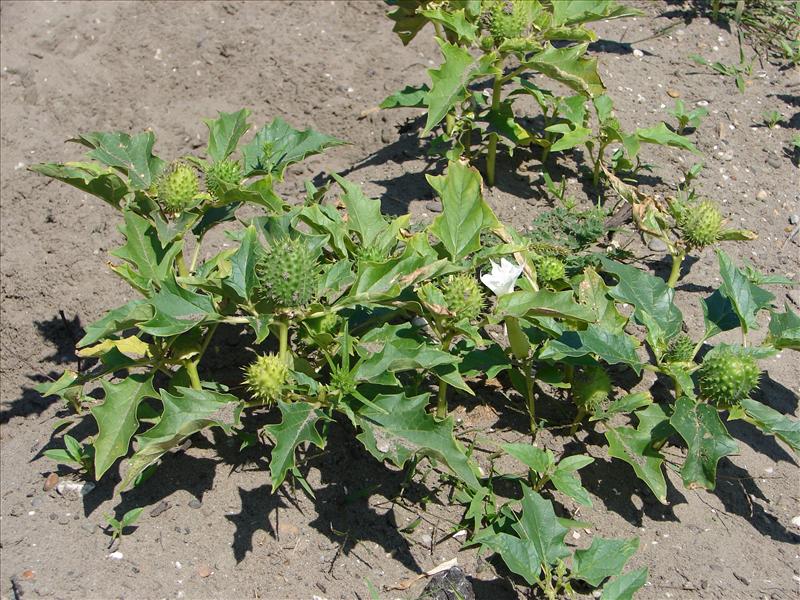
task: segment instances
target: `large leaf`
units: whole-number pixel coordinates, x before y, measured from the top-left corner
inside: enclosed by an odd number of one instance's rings
[[[741,401],[741,405],[747,415],[748,420],[765,432],[774,435],[785,442],[796,452],[800,452],[800,421],[791,419],[775,410],[753,399],[747,398]]]
[[[204,322],[213,321],[219,318],[214,308],[213,302],[210,296],[193,292],[178,285],[173,279],[163,281],[161,289],[150,301],[153,311],[153,317],[147,321],[138,324],[139,329],[154,336],[166,337],[176,335],[190,330]]]
[[[707,339],[721,332],[735,329],[740,326],[740,322],[733,305],[729,299],[718,289],[713,292],[709,297],[702,299],[702,307],[704,315],[705,329],[705,337]]]
[[[347,225],[350,230],[357,233],[364,247],[371,246],[388,226],[381,213],[381,204],[379,200],[366,197],[360,187],[334,174],[334,178],[345,192],[341,199],[347,209]]]
[[[247,108],[231,113],[219,112],[218,118],[204,120],[209,130],[209,135],[207,149],[208,156],[215,162],[222,161],[234,152],[241,137],[245,134],[249,127],[246,121],[249,114]]]
[[[144,300],[136,299],[106,313],[102,318],[86,327],[86,334],[75,344],[78,348],[89,346],[110,335],[134,327],[137,323],[151,319],[153,312],[151,306]]]
[[[536,70],[561,83],[573,90],[590,98],[603,93],[605,89],[597,70],[597,60],[584,58],[588,45],[587,43],[557,48],[550,45],[544,50],[534,55],[524,62],[523,66]]]
[[[473,23],[468,20],[464,9],[460,9],[448,11],[438,9],[422,10],[419,13],[431,21],[439,23],[457,35],[460,42],[475,42],[478,31],[478,27]]]
[[[623,332],[615,332],[609,331],[598,325],[590,324],[587,329],[580,331],[565,331],[558,340],[548,340],[539,356],[543,359],[561,360],[565,357],[580,357],[589,354],[593,354],[610,364],[624,363],[640,374],[643,364],[636,352],[635,338]]]
[[[145,398],[159,398],[152,385],[152,375],[132,374],[118,384],[102,381],[105,397],[103,403],[92,408],[91,412],[97,422],[99,432],[94,442],[94,451],[95,477],[99,480],[117,459],[127,454],[130,441],[138,428],[137,412],[140,404]]]
[[[125,196],[130,191],[127,185],[113,169],[93,163],[70,162],[62,164],[46,163],[31,166],[30,170],[64,182],[85,192],[98,197],[117,209],[121,209],[121,202]]]
[[[742,328],[745,333],[752,329],[757,329],[758,325],[756,316],[759,311],[769,306],[774,299],[774,295],[752,283],[745,273],[736,267],[730,258],[724,251],[717,249],[720,272],[722,279],[720,291],[731,303],[734,310],[739,318]]]
[[[792,311],[788,305],[784,305],[785,312],[781,313],[775,312],[772,313],[769,325],[769,330],[768,343],[778,349],[791,349],[800,351],[800,315]]]
[[[552,502],[544,498],[526,486],[523,486],[522,513],[517,523],[512,526],[520,538],[529,541],[533,546],[541,562],[550,565],[554,564],[560,559],[570,554],[563,541],[568,529],[560,524],[555,514]]]
[[[425,108],[427,105],[427,98],[430,88],[426,83],[419,86],[408,86],[392,94],[386,98],[380,103],[379,108],[384,109],[388,109],[401,107],[408,108]]]
[[[87,146],[93,149],[86,155],[108,166],[120,169],[127,175],[133,188],[139,190],[145,190],[149,189],[163,169],[165,162],[151,153],[156,139],[152,132],[144,132],[133,136],[120,132],[95,132],[82,135],[75,139],[70,140]]]
[[[301,131],[293,128],[287,122],[280,118],[275,118],[272,122],[266,125],[259,130],[253,140],[243,147],[245,176],[250,176],[258,173],[271,174],[278,180],[282,180],[285,169],[292,164],[299,162],[311,155],[318,154],[327,148],[345,144],[346,142],[310,129]]]
[[[481,177],[476,169],[460,162],[450,162],[445,176],[427,176],[428,181],[441,199],[443,210],[430,227],[430,232],[441,240],[452,260],[457,261],[480,248],[480,235],[483,230],[499,226],[499,222],[489,206],[484,201],[481,192]]]
[[[297,446],[304,442],[316,445],[319,449],[324,449],[325,441],[316,428],[317,421],[327,418],[323,411],[305,402],[286,403],[279,400],[278,404],[282,417],[281,423],[263,427],[275,444],[270,457],[270,471],[273,493],[278,489],[285,479],[287,472],[296,467],[295,454]]]
[[[603,588],[601,600],[632,600],[636,592],[647,583],[648,570],[647,566],[643,568],[623,574],[610,580]]]
[[[250,300],[254,288],[257,284],[256,267],[258,256],[257,252],[259,247],[256,228],[252,224],[246,228],[239,247],[230,258],[231,271],[229,276],[224,281],[225,285],[234,291],[240,299],[246,301]]]
[[[377,460],[388,460],[401,467],[413,456],[428,456],[443,462],[455,476],[473,490],[479,489],[480,485],[475,474],[477,468],[472,465],[463,448],[456,440],[453,433],[453,421],[451,417],[438,421],[426,411],[429,394],[410,397],[401,394],[379,395],[372,399],[373,406],[364,406],[356,416],[357,422],[362,431],[357,437]]]
[[[148,293],[153,284],[160,285],[172,271],[173,262],[182,249],[182,242],[176,242],[163,246],[158,238],[155,228],[145,219],[130,210],[126,210],[124,214],[124,224],[118,228],[126,239],[125,245],[115,250],[111,254],[126,261],[128,264],[112,266],[113,270],[128,281],[143,293]]]
[[[594,587],[598,587],[606,578],[619,574],[629,559],[637,551],[639,544],[638,537],[626,540],[608,539],[596,537],[589,548],[584,550],[576,550],[574,554],[574,561],[571,575],[575,578],[583,580]]]
[[[650,128],[640,128],[636,130],[636,135],[639,141],[654,144],[675,147],[687,150],[699,154],[700,153],[687,137],[678,134],[672,131],[662,122]]]
[[[711,490],[715,488],[717,464],[721,458],[738,452],[738,445],[728,433],[715,408],[707,404],[694,401],[684,396],[677,400],[670,423],[687,444],[687,455],[681,473],[684,484],[689,489],[700,487]]]
[[[485,55],[477,60],[465,49],[436,38],[442,52],[444,61],[438,69],[432,69],[428,71],[432,81],[431,89],[426,98],[428,113],[423,135],[429,133],[437,124],[441,122],[454,106],[468,97],[469,92],[466,86],[474,77],[488,73],[491,65],[491,55]]]
[[[393,30],[401,39],[403,45],[407,45],[428,22],[426,18],[417,12],[417,9],[428,3],[427,0],[387,0],[387,4],[393,5],[399,7],[388,14],[388,17],[395,22]]]
[[[186,438],[203,429],[211,427],[219,427],[229,434],[234,426],[238,425],[241,403],[235,396],[206,390],[197,390],[177,386],[172,393],[162,389],[160,395],[163,406],[163,413],[157,424],[136,438],[139,447],[130,460],[122,484],[123,489],[127,487],[149,466],[156,462],[160,457],[173,448],[181,444]]]
[[[608,19],[643,15],[641,11],[618,3],[614,0],[559,0],[552,2],[553,16],[552,24],[556,26],[571,25],[580,25],[590,22]]]
[[[588,322],[596,320],[596,315],[590,308],[576,302],[572,293],[567,291],[561,292],[554,292],[546,290],[533,291],[521,290],[502,295],[498,300],[497,311],[498,315],[522,318],[537,316],[573,319]]]
[[[602,257],[603,268],[618,277],[618,284],[608,290],[612,297],[619,301],[634,305],[636,320],[650,329],[655,328],[659,329],[653,335],[671,339],[680,333],[683,320],[682,313],[673,302],[674,296],[674,290],[668,287],[663,280],[634,267],[616,262]]]
[[[605,435],[609,444],[608,455],[629,463],[638,477],[648,486],[660,502],[666,503],[666,483],[662,469],[664,458],[654,447],[670,436],[673,430],[669,423],[669,418],[659,405],[653,404],[635,414],[639,417],[639,424],[636,429],[629,427],[609,428]]]

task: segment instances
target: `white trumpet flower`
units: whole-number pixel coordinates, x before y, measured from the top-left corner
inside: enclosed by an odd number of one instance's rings
[[[523,272],[523,267],[502,257],[499,265],[492,261],[490,261],[492,268],[490,272],[481,274],[480,278],[483,284],[487,286],[497,297],[513,292],[517,280]]]

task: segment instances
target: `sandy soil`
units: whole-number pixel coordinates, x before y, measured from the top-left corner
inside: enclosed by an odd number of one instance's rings
[[[415,111],[364,113],[402,85],[420,83],[440,57],[426,35],[404,49],[394,37],[383,5],[376,2],[2,2],[0,42],[2,221],[1,454],[0,530],[2,598],[368,598],[367,583],[389,587],[456,555],[473,580],[478,599],[526,597],[508,576],[447,537],[460,513],[427,498],[425,484],[412,485],[396,503],[403,476],[373,461],[342,429],[309,468],[317,502],[288,487],[271,497],[262,455],[241,453],[223,440],[219,454],[202,437],[186,452],[170,456],[144,488],[123,495],[121,509],[147,506],[136,532],[122,542],[123,560],[110,560],[103,515],[114,511],[113,475],[81,500],[42,491],[43,480],[55,467],[41,452],[57,444],[50,436],[61,407],[33,391],[32,386],[76,365],[73,345],[83,327],[132,295],[106,266],[107,252],[120,242],[115,213],[99,201],[25,170],[32,162],[76,159],[79,148],[62,142],[79,131],[154,129],[159,155],[175,157],[199,147],[206,132],[200,118],[249,106],[258,125],[278,115],[299,127],[311,127],[352,142],[293,168],[282,191],[290,198],[309,177],[345,171],[393,213],[410,211],[421,220],[437,209],[422,173],[438,167],[427,162],[410,122]],[[800,126],[800,75],[757,60],[746,92],[738,95],[733,82],[690,63],[691,52],[733,64],[738,60],[737,38],[678,2],[641,3],[649,16],[597,25],[602,41],[592,47],[625,125],[647,125],[665,117],[676,93],[689,104],[707,103],[710,114],[695,135],[707,163],[697,187],[723,203],[729,220],[760,232],[759,241],[726,249],[764,271],[800,279],[800,238],[786,244],[790,216],[800,212],[800,176],[783,149]],[[742,454],[722,461],[715,492],[687,491],[672,472],[668,507],[659,505],[623,465],[599,460],[582,472],[583,484],[595,495],[594,508],[578,515],[595,526],[569,543],[585,547],[594,535],[641,538],[641,547],[630,564],[650,567],[650,579],[638,598],[790,599],[799,591],[798,530],[790,522],[800,511],[797,462],[784,447],[744,425],[731,424]],[[523,228],[546,203],[536,183],[534,160],[524,156],[499,162],[500,186],[486,195],[500,216]],[[800,359],[786,353],[768,362],[759,400],[797,417]],[[708,250],[691,268],[678,292],[689,325],[703,322],[696,296],[718,285],[714,255]],[[645,158],[654,165],[652,192],[667,193],[693,157],[675,152],[645,150]],[[466,426],[492,427],[499,420],[487,397],[457,409]],[[762,127],[762,113],[775,108],[787,116],[783,128]],[[415,598],[423,586],[421,581],[406,591],[384,591],[381,598]],[[778,291],[779,299],[800,307],[800,291]],[[582,183],[573,172],[569,193],[586,198]],[[603,455],[592,436],[577,441],[597,456]],[[660,273],[667,262],[657,253],[645,261]],[[425,520],[409,534],[400,531],[419,516]],[[72,433],[80,438],[93,433],[87,424]],[[669,35],[651,36],[674,23]],[[219,370],[236,368],[220,358]]]

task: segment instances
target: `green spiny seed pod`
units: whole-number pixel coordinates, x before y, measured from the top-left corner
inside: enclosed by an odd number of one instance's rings
[[[494,47],[495,43],[494,38],[490,35],[486,35],[481,37],[479,41],[479,45],[482,50],[486,52],[490,51]]]
[[[387,259],[386,253],[378,247],[369,245],[371,246],[362,246],[357,249],[357,259],[368,262],[381,262]]]
[[[696,248],[703,248],[716,242],[720,233],[723,219],[718,207],[714,202],[706,200],[701,202],[697,205],[689,208],[682,213],[682,217],[678,224],[684,240],[688,246]]]
[[[670,341],[667,351],[664,356],[664,361],[672,363],[686,363],[692,361],[694,357],[695,343],[690,337],[685,334],[681,334]]]
[[[557,258],[552,256],[546,256],[539,261],[537,265],[537,276],[540,283],[545,284],[551,283],[565,277],[565,266],[563,262]]]
[[[217,198],[224,192],[227,187],[236,187],[240,182],[242,178],[242,168],[239,162],[226,159],[209,166],[205,172],[205,178],[206,188],[213,197]]]
[[[592,366],[580,367],[575,369],[572,380],[572,393],[573,399],[578,407],[583,409],[588,412],[592,412],[599,408],[608,397],[612,390],[612,383],[610,378],[605,369],[598,365],[590,365]]]
[[[761,372],[754,357],[739,345],[721,345],[709,352],[698,371],[701,396],[713,402],[720,408],[730,408],[738,404],[749,395],[758,385]]]
[[[498,44],[510,39],[522,37],[524,35],[527,24],[522,3],[517,1],[511,3],[510,7],[503,1],[499,1],[494,5],[490,14],[490,30],[492,35]]]
[[[190,207],[199,190],[198,178],[193,168],[183,163],[176,163],[161,177],[158,187],[158,198],[160,203],[168,213],[178,213]]]
[[[287,365],[277,356],[273,354],[258,355],[255,361],[245,368],[245,384],[254,397],[264,403],[273,402],[279,398],[289,377],[289,371]]]
[[[307,305],[313,298],[319,278],[318,262],[302,239],[292,239],[286,238],[275,243],[258,263],[256,269],[259,281],[266,297],[280,307],[289,308],[297,308]]]
[[[474,277],[464,272],[450,277],[440,286],[448,310],[459,320],[465,318],[471,321],[477,319],[483,307],[483,294],[480,286]]]

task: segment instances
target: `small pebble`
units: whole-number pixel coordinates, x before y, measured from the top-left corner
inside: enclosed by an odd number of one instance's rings
[[[679,98],[681,94],[680,93],[679,91],[672,89],[667,89],[666,94],[672,98]]]
[[[118,551],[116,551],[109,554],[108,557],[109,558],[113,560],[122,560],[124,556],[122,552]]]
[[[22,572],[21,575],[22,578],[29,581],[34,580],[36,576],[35,571],[29,569]]]
[[[792,214],[789,218],[789,223],[793,225],[799,224],[800,220],[800,215],[796,214]]]
[[[800,529],[800,515],[793,517],[791,521],[791,522],[793,526]]]
[[[206,578],[210,576],[213,572],[210,566],[203,564],[205,565],[202,565],[198,566],[197,571],[198,575],[203,578]]]
[[[152,517],[157,517],[170,508],[170,503],[165,500],[163,500],[150,511],[149,514]]]
[[[438,213],[442,212],[442,207],[440,203],[435,201],[432,201],[425,204],[425,208],[430,211],[434,213]]]
[[[188,505],[190,508],[197,509],[201,508],[202,504],[201,503],[197,498],[193,498],[193,499],[189,501]]]
[[[89,534],[94,534],[95,531],[97,526],[93,523],[89,521],[86,521],[81,524],[81,529],[85,531]]]
[[[654,252],[667,252],[668,248],[665,242],[658,238],[653,238],[648,244],[648,248]]]
[[[633,50],[633,55],[638,58],[640,58],[644,56],[644,52],[637,48]]]
[[[45,480],[43,486],[43,491],[48,492],[55,488],[59,481],[59,476],[55,473],[50,473]]]
[[[763,189],[758,191],[756,195],[756,199],[760,201],[764,201],[768,198],[768,194],[765,189],[764,191]]]

